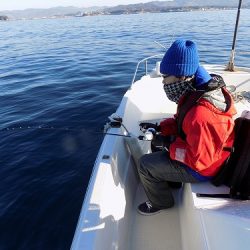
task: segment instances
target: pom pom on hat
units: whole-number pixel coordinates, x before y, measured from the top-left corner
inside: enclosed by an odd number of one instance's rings
[[[164,56],[160,65],[160,72],[163,74],[173,75],[176,76],[191,76],[195,74],[199,65],[199,58],[196,45],[195,43],[189,40],[179,39],[181,40],[176,40],[167,51]]]

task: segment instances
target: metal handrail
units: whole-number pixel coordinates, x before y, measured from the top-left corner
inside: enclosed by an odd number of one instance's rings
[[[148,60],[155,58],[162,58],[164,54],[156,54],[158,55],[154,55],[143,59],[138,62],[136,68],[132,81],[131,85],[133,85],[135,81],[137,74],[137,72],[142,62],[143,63],[144,61],[145,65],[145,75],[149,74],[148,73]]]

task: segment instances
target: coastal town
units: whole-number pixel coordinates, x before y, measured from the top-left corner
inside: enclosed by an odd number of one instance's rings
[[[226,10],[237,8],[237,1],[231,1],[229,2],[224,0],[220,1],[211,0],[207,0],[205,4],[202,0],[193,1],[189,0],[174,0],[172,1],[156,1],[136,4],[120,5],[112,7],[91,7],[87,8],[69,7],[56,7],[48,9],[31,9],[7,11],[0,11],[0,21],[17,20],[36,19],[61,18],[94,16],[107,15],[126,15],[131,14],[154,13],[181,12],[196,11]],[[250,0],[246,0],[243,5],[243,8],[250,8]]]
[[[7,21],[8,19],[8,17],[6,16],[0,16],[0,21]]]

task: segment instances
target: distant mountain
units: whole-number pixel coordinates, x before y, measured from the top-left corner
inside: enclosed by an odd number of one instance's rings
[[[172,1],[155,1],[144,3],[124,5],[120,5],[113,7],[103,9],[102,12],[98,11],[95,13],[90,13],[90,15],[97,14],[112,14],[110,15],[139,13],[148,12],[158,12],[181,11],[185,11],[205,8],[234,8],[238,6],[238,0],[201,0],[174,0]],[[250,7],[250,0],[244,0],[242,7]]]
[[[71,16],[101,15],[127,14],[147,12],[157,12],[180,11],[186,11],[194,9],[207,8],[234,8],[238,6],[238,0],[174,0],[172,1],[153,1],[145,3],[123,5],[119,5],[114,7],[108,7],[110,8],[104,6],[100,7],[81,8],[75,7],[58,7],[47,9],[31,9],[12,11],[0,11],[0,16],[6,16],[10,19],[22,19],[45,18],[51,18]],[[250,8],[250,0],[244,0],[242,4],[242,8],[246,7]]]
[[[237,7],[239,2],[239,0],[174,0],[172,1],[154,1],[143,3],[137,4],[119,5],[111,8],[119,8],[123,6],[132,7],[141,6],[150,7],[148,6],[157,7],[163,7],[161,8],[168,7],[192,7],[190,6],[199,7],[207,7],[211,6],[218,7],[224,6],[222,7]],[[250,0],[245,0],[243,1],[242,2],[242,7],[247,6],[249,6],[250,2]]]
[[[0,11],[0,16],[8,16],[9,19],[23,19],[28,18],[26,19],[41,18],[62,17],[65,16],[74,16],[78,14],[80,14],[84,12],[88,12],[97,11],[101,9],[103,9],[106,7],[97,7],[81,8],[70,6],[68,7],[57,7],[46,9],[28,9],[22,10],[4,11]]]
[[[174,2],[179,6],[198,6],[205,7],[214,6],[221,7],[219,6],[228,7],[234,7],[238,6],[239,0],[175,0]],[[242,5],[244,8],[244,5],[250,4],[250,2],[249,0],[246,0],[242,1]]]

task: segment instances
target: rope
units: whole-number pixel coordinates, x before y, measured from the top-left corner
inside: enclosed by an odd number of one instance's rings
[[[233,98],[236,103],[241,101],[245,100],[249,102],[250,102],[250,92],[244,91],[240,91],[238,92],[232,93]]]

